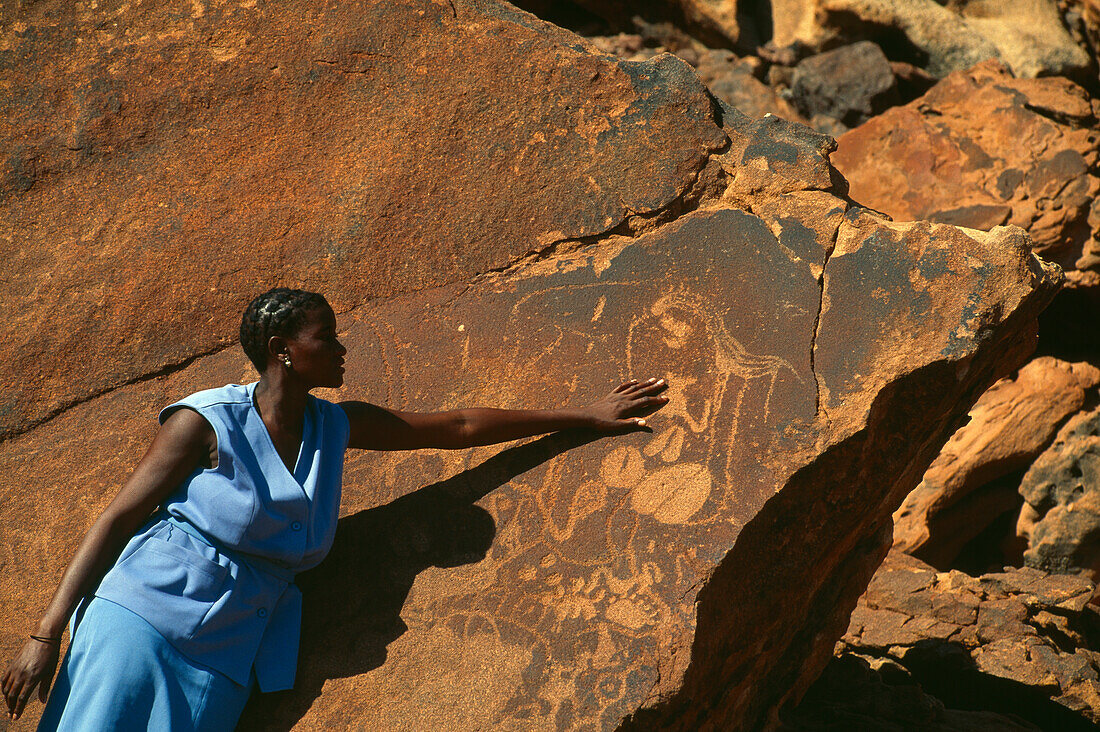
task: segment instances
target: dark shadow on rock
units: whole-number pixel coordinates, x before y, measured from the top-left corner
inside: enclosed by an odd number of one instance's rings
[[[941,700],[948,708],[964,710],[985,710],[1019,717],[1045,730],[1057,730],[1061,732],[1094,731],[1098,728],[1085,717],[1051,699],[1049,689],[1037,688],[1012,680],[984,673],[977,669],[968,651],[961,645],[949,641],[928,640],[917,643],[905,656],[904,665],[925,691]]]
[[[453,567],[483,560],[497,532],[493,517],[474,503],[506,482],[564,452],[597,439],[602,435],[587,430],[552,434],[529,443],[506,449],[475,467],[401,497],[385,505],[357,512],[340,520],[333,549],[321,565],[297,578],[304,597],[302,636],[296,686],[293,690],[268,694],[253,693],[237,730],[289,730],[299,721],[320,694],[325,680],[359,675],[380,667],[386,660],[388,645],[408,630],[399,615],[417,574],[429,567]]]

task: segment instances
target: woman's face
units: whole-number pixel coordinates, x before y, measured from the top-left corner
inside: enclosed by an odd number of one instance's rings
[[[328,305],[310,310],[297,333],[293,336],[286,339],[286,351],[291,361],[291,368],[295,376],[307,384],[307,388],[322,387],[340,387],[343,383],[344,365],[344,357],[348,350],[337,340],[335,315]]]

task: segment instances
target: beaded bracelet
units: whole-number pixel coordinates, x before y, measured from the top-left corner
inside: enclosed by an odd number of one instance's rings
[[[49,644],[60,644],[61,640],[61,636],[54,637],[42,636],[31,634],[30,638],[37,641]]]

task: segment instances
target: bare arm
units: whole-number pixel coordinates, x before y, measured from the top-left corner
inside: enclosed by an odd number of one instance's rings
[[[129,538],[158,505],[193,471],[215,438],[211,427],[200,415],[188,409],[180,409],[169,417],[120,491],[91,527],[74,554],[34,634],[42,637],[59,639],[77,603],[97,584]],[[41,701],[45,701],[57,662],[59,643],[29,640],[10,663],[2,678],[2,688],[11,719],[17,719],[37,685]]]
[[[651,379],[644,382],[632,381],[622,384],[604,398],[587,407],[549,410],[514,410],[475,408],[432,413],[401,412],[362,402],[344,402],[340,405],[348,415],[351,426],[349,447],[376,450],[402,450],[424,448],[456,449],[497,443],[572,428],[589,428],[609,432],[620,432],[645,427],[644,416],[663,406],[668,400],[659,394],[668,387],[662,379]]]

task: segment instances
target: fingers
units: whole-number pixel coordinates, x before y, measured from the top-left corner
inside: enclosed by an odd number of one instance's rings
[[[623,383],[614,389],[612,393],[620,393],[625,391],[635,386],[639,382],[635,379],[633,379]]]
[[[647,394],[656,393],[665,389],[669,386],[663,378],[654,377],[644,381],[633,380],[623,385],[619,388],[627,387],[622,391],[632,394]]]
[[[25,705],[26,696],[25,698],[22,693],[25,683],[20,679],[15,679],[9,686],[5,695],[8,708],[9,715],[12,720],[17,719]]]
[[[27,702],[33,692],[34,688],[37,684],[34,680],[29,680],[28,682],[24,683],[18,695],[17,704],[14,714],[15,719],[19,718],[23,712]]]

